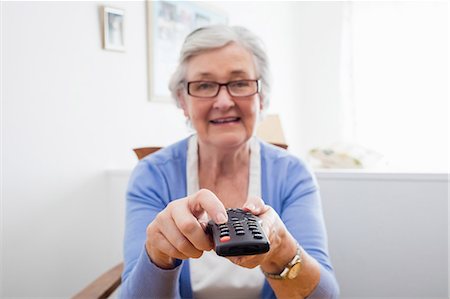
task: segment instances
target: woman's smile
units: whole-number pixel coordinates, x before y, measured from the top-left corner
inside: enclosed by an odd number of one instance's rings
[[[212,124],[216,126],[227,126],[239,124],[241,119],[240,117],[222,117],[220,118],[216,118],[209,121]]]

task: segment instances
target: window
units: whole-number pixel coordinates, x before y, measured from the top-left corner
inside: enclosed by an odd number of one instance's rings
[[[343,130],[358,144],[381,153],[386,157],[390,169],[408,171],[448,172],[449,135],[448,120],[448,3],[442,2],[351,2],[346,7],[343,30],[343,63],[342,90],[345,101],[346,124]]]

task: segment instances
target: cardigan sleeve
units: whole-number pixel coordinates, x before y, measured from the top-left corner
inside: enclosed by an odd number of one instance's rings
[[[122,285],[120,293],[120,298],[180,298],[179,291],[179,279],[181,267],[181,260],[174,269],[166,270],[160,268],[153,264],[147,254],[145,248],[143,248],[133,269],[129,274]]]
[[[308,298],[321,299],[339,297],[339,288],[328,253],[327,234],[323,216],[321,200],[317,183],[314,176],[300,160],[292,158],[286,169],[288,174],[281,196],[283,200],[281,210],[281,217],[287,228],[297,241],[304,249],[310,255],[320,264],[320,281],[318,285]]]
[[[308,298],[319,299],[333,299],[339,297],[339,287],[337,283],[328,253],[327,234],[323,217],[321,200],[317,183],[314,176],[300,160],[292,156],[283,158],[287,159],[276,163],[277,172],[282,179],[278,180],[274,180],[270,183],[279,186],[273,189],[277,191],[273,193],[274,197],[278,197],[278,202],[273,202],[279,215],[289,231],[306,252],[316,260],[320,266],[320,281],[318,285]],[[266,283],[263,293],[265,298],[276,297],[273,293],[269,296],[269,291]]]
[[[124,271],[122,275],[122,284],[120,294],[120,298],[179,298],[179,278],[181,270],[181,261],[179,261],[174,269],[166,270],[160,268],[153,264],[146,251],[144,246],[146,239],[146,229],[149,223],[155,218],[157,214],[167,206],[169,197],[164,176],[155,164],[142,160],[138,164],[132,174],[130,180],[127,193],[126,210],[126,223],[124,245]]]

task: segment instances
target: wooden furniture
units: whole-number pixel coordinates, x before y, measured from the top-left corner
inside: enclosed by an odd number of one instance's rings
[[[141,148],[137,148],[133,149],[133,150],[137,156],[139,160],[140,160],[146,156],[155,152],[162,148],[160,147],[143,147]]]
[[[108,298],[114,293],[121,283],[121,276],[123,269],[123,263],[120,263],[109,270],[100,276],[86,287],[74,296],[73,299],[101,299]]]

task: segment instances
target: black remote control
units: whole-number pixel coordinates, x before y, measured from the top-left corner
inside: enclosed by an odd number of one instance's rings
[[[261,227],[261,220],[256,216],[249,212],[237,208],[235,209],[227,209],[228,218],[228,222],[223,224],[218,225],[211,220],[208,224],[207,232],[212,235],[217,255],[222,256],[236,256],[262,254],[270,250],[270,246],[265,234]]]

